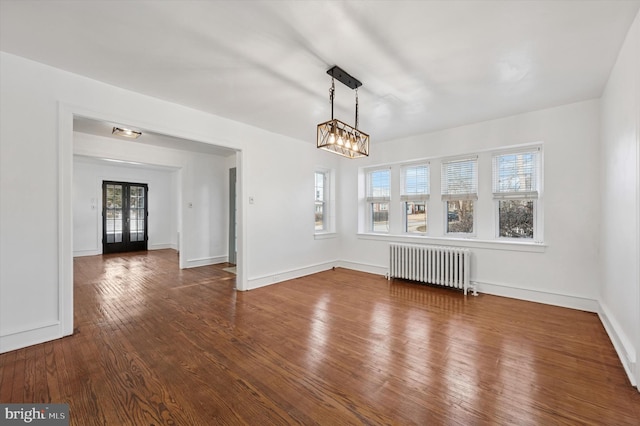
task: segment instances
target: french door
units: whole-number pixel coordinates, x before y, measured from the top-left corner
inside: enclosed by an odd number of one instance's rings
[[[125,182],[103,181],[103,254],[110,253],[147,250],[148,230],[148,216],[147,205],[148,185],[142,184]]]

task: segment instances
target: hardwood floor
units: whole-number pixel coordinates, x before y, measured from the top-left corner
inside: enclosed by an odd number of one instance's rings
[[[72,425],[143,425],[156,424],[195,425],[234,424],[368,424],[471,425],[494,424],[525,425],[582,424],[639,425],[640,394],[630,383],[596,314],[486,295],[464,297],[461,293],[399,281],[390,282],[379,276],[339,269],[247,292],[234,292],[235,275],[222,270],[226,264],[179,271],[175,251],[159,251],[77,258],[75,262],[75,335],[0,355],[0,401],[7,403],[34,402],[69,403]]]

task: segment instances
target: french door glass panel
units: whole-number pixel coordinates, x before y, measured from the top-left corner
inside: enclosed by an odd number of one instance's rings
[[[105,226],[107,243],[122,243],[123,221],[124,217],[123,212],[123,186],[119,184],[106,184],[106,202],[105,206],[106,212]]]
[[[105,182],[103,184],[103,253],[107,253],[142,250],[147,250],[147,197],[148,189],[146,184],[139,184],[123,182]]]

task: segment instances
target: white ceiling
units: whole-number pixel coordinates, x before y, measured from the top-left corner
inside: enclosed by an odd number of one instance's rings
[[[203,1],[116,1],[0,0],[0,49],[24,57],[125,88],[314,143],[317,123],[330,119],[328,95],[331,80],[325,70],[336,64],[363,82],[360,92],[360,129],[371,134],[372,143],[583,100],[600,96],[625,35],[639,8],[640,1],[415,1]],[[336,81],[336,118],[353,124],[354,92]]]

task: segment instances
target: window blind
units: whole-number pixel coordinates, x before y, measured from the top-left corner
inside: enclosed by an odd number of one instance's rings
[[[540,162],[540,152],[538,148],[531,150],[493,155],[493,192],[494,198],[538,198],[538,186]]]
[[[390,199],[390,169],[380,169],[378,170],[370,171],[367,175],[367,201],[372,202],[388,202]]]
[[[424,201],[428,200],[430,192],[430,169],[429,164],[416,164],[412,165],[406,165],[401,167],[401,175],[402,179],[400,201]]]
[[[445,161],[442,164],[441,191],[443,200],[454,200],[477,199],[477,189],[478,185],[477,172],[477,157]]]

